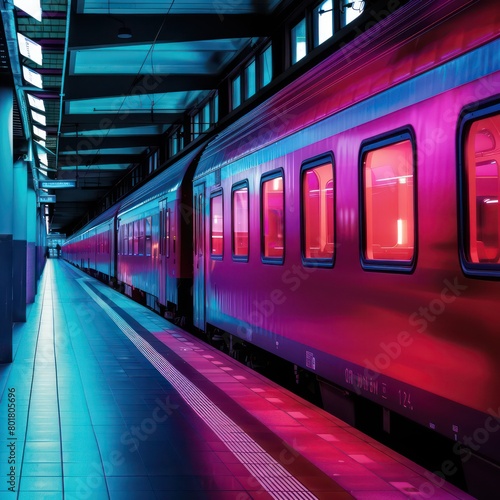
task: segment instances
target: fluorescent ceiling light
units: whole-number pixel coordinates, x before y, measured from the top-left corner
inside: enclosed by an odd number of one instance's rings
[[[46,138],[46,131],[35,126],[33,126],[33,133],[39,137],[40,137],[45,140]]]
[[[41,88],[43,88],[42,76],[38,73],[25,66],[23,66],[23,75],[25,80],[29,83],[36,87]]]
[[[131,29],[125,26],[123,26],[119,28],[118,32],[117,37],[121,39],[127,39],[132,38],[132,34]]]
[[[42,46],[21,34],[22,33],[17,33],[18,42],[20,53],[34,62],[40,65],[44,64],[43,63]]]
[[[45,111],[44,101],[41,99],[36,97],[29,94],[28,95],[28,99],[30,106],[39,110],[44,111]]]
[[[46,165],[48,165],[48,157],[47,153],[40,153],[39,152],[38,157],[40,161],[40,162]]]
[[[41,4],[40,0],[14,0],[14,5],[28,14],[33,17],[41,23],[42,17],[42,13]]]
[[[35,140],[36,143],[43,147],[46,147],[46,141],[39,139],[41,140]]]
[[[43,125],[46,125],[46,119],[45,115],[39,113],[32,110],[31,112],[33,120]]]

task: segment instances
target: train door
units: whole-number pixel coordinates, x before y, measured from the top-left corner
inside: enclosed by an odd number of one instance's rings
[[[193,233],[194,243],[193,248],[194,258],[193,267],[194,265],[193,300],[193,325],[203,331],[205,330],[205,230],[205,184],[199,184],[194,186],[193,191],[193,198],[194,218]]]
[[[159,286],[159,300],[160,304],[167,305],[167,291],[168,261],[169,227],[170,223],[169,212],[166,199],[159,201],[159,247],[158,264]]]
[[[110,239],[109,243],[110,263],[110,278],[117,278],[118,260],[118,246],[121,244],[119,240],[119,220],[116,214],[110,224],[109,231]]]

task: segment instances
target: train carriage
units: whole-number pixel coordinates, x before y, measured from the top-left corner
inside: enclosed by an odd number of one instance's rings
[[[201,147],[197,147],[165,171],[106,211],[87,226],[67,240],[63,248],[63,255],[67,260],[104,280],[108,280],[128,295],[172,319],[191,318],[192,312],[191,304],[192,270],[191,199],[192,195],[191,178]]]
[[[196,148],[150,182],[126,198],[121,204],[118,212],[117,271],[118,282],[124,284],[126,293],[132,296],[135,290],[139,300],[170,318],[178,317],[182,318],[191,317],[192,258],[191,229],[191,198],[192,194],[191,183],[192,175],[200,148]]]
[[[116,242],[115,231],[116,224],[115,219],[117,208],[116,206],[109,209],[94,220],[91,226],[87,226],[67,239],[62,249],[62,256],[68,261],[81,268],[106,281],[115,276],[116,272],[115,249]]]

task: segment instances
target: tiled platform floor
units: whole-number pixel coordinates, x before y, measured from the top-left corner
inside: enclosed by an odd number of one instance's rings
[[[448,483],[444,485],[423,469],[352,428],[180,330],[162,318],[61,261],[49,260],[41,281],[36,303],[31,306],[27,323],[15,325],[15,361],[9,366],[0,366],[0,431],[4,445],[0,449],[0,498],[39,499],[221,499],[377,499],[472,499]]]

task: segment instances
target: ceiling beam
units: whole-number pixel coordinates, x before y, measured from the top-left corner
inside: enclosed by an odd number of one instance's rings
[[[76,114],[65,115],[63,118],[63,123],[61,127],[61,132],[75,132],[77,125],[81,131],[89,128],[93,130],[100,129],[119,128],[131,126],[145,125],[172,124],[182,119],[183,113],[156,113],[152,116],[150,112],[146,113],[114,113]]]
[[[94,148],[101,148],[106,149],[110,148],[148,146],[154,147],[160,145],[160,135],[132,135],[135,131],[131,131],[129,136],[113,136],[109,137],[103,136],[81,136],[77,138],[75,137],[59,137],[59,150],[62,152],[69,150],[76,151],[77,145],[79,150]]]
[[[71,75],[66,77],[65,86],[65,92],[66,100],[71,100],[136,95],[151,94],[185,91],[210,90],[215,89],[220,82],[220,78],[215,75],[139,75],[108,75]]]
[[[166,16],[162,15],[122,15],[72,14],[69,41],[69,50],[128,44],[149,44],[153,42],[157,34],[156,43],[254,37],[271,36],[271,17],[260,14],[225,14],[221,16],[214,14],[170,14]],[[132,38],[128,39],[117,38],[118,29],[124,26],[132,30]]]
[[[139,163],[144,160],[145,156],[140,154],[121,154],[111,153],[107,154],[97,153],[99,154],[91,153],[92,154],[78,153],[79,161],[79,168],[85,169],[93,165],[97,165],[113,163],[124,164],[126,163],[131,164]],[[75,154],[67,154],[65,155],[60,155],[59,165],[63,167],[66,165],[75,165]]]

